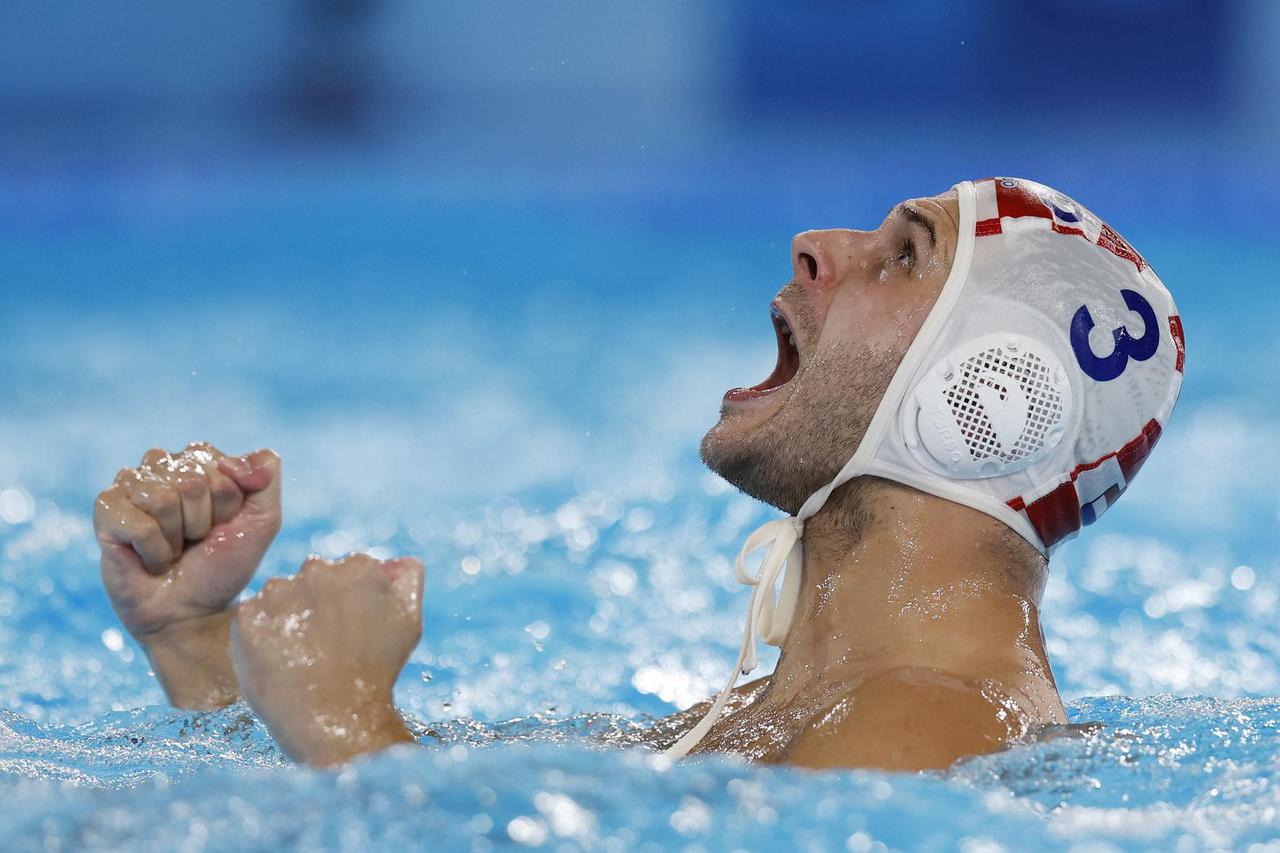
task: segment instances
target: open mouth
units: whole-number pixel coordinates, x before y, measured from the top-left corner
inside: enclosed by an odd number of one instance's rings
[[[730,389],[724,396],[725,401],[745,402],[765,397],[774,393],[780,389],[796,375],[800,365],[800,354],[795,341],[795,336],[786,318],[778,306],[773,304],[770,313],[776,336],[778,349],[777,361],[772,372],[766,379],[754,386]]]

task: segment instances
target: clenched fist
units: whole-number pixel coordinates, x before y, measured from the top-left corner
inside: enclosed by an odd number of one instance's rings
[[[151,449],[138,467],[120,470],[113,485],[97,496],[93,523],[101,549],[101,572],[107,595],[126,629],[143,645],[170,700],[180,707],[209,709],[232,702],[238,693],[227,652],[231,604],[248,583],[281,525],[279,457],[267,449],[242,457],[227,456],[208,444],[193,444],[177,455]]]
[[[269,580],[262,592],[239,607],[232,620],[231,656],[245,697],[285,752],[297,761],[323,766],[340,763],[358,755],[413,740],[392,704],[392,691],[397,676],[421,636],[423,571],[422,563],[410,558],[382,561],[358,553],[335,563],[312,557],[293,578]]]

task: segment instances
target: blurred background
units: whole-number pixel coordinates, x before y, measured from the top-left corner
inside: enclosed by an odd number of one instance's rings
[[[502,638],[461,640],[520,589],[529,612],[512,628],[531,656],[555,636],[586,637],[581,658],[613,661],[574,686],[547,669],[541,687],[503,680],[453,700],[455,712],[496,713],[564,686],[569,706],[661,711],[718,685],[743,601],[727,573],[740,533],[767,514],[703,474],[695,451],[726,387],[759,381],[774,363],[767,302],[790,275],[789,237],[812,226],[873,227],[896,201],[996,173],[1037,179],[1079,198],[1137,245],[1177,296],[1190,349],[1183,400],[1158,449],[1125,500],[1058,559],[1045,616],[1066,693],[1280,693],[1277,640],[1280,407],[1276,400],[1280,166],[1280,3],[1182,0],[976,0],[967,3],[493,2],[100,3],[8,1],[0,10],[0,540],[8,582],[0,601],[15,646],[81,636],[64,658],[102,655],[101,678],[130,662],[124,705],[158,698],[97,591],[88,518],[93,495],[148,447],[208,439],[234,453],[269,444],[285,456],[289,523],[267,571],[290,572],[305,553],[368,548],[426,553],[437,584],[424,665],[472,683]],[[78,719],[108,706],[106,689],[87,697],[67,675],[35,678],[15,656],[4,669],[8,707]],[[656,618],[674,646],[661,649],[645,630]]]

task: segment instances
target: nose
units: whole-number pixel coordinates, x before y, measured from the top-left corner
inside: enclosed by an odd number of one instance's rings
[[[792,245],[793,275],[798,285],[809,287],[825,287],[842,279],[850,258],[848,243],[852,232],[839,229],[806,231],[794,237]]]

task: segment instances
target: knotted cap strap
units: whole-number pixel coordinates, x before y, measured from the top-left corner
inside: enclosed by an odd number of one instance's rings
[[[756,637],[769,645],[781,646],[792,623],[798,601],[803,561],[803,536],[806,520],[820,511],[834,490],[854,477],[867,472],[859,451],[853,456],[834,479],[807,499],[795,516],[765,522],[750,534],[735,560],[735,577],[740,583],[753,587],[737,662],[727,682],[702,720],[663,753],[673,759],[682,758],[698,744],[718,719],[729,699],[738,677],[752,672],[758,664]],[[744,566],[745,559],[754,552],[768,548],[758,573],[753,576]],[[782,578],[781,599],[776,595],[775,588],[780,574]]]
[[[777,646],[784,640],[791,621],[798,590],[799,577],[786,569],[794,565],[798,569],[802,563],[802,541],[804,523],[800,518],[791,517],[765,522],[749,536],[734,562],[735,576],[738,582],[753,588],[745,633],[747,637],[758,636],[761,641]],[[749,555],[764,548],[768,548],[758,573],[752,576],[743,563]],[[743,675],[749,674],[758,664],[755,643],[751,641],[747,657],[740,669]],[[779,603],[775,591],[775,584],[780,574],[784,579],[783,600]]]
[[[790,517],[767,522],[755,530],[748,538],[734,562],[735,576],[740,583],[752,587],[747,619],[737,660],[728,681],[702,720],[665,751],[665,755],[673,759],[683,757],[702,739],[718,719],[730,697],[738,676],[749,674],[758,664],[756,637],[771,645],[780,645],[785,638],[797,603],[800,580],[798,573],[803,560],[802,537],[805,523],[801,517]],[[764,548],[768,549],[757,574],[752,575],[743,564],[747,556]],[[776,595],[775,586],[780,573],[784,577],[781,602]]]

